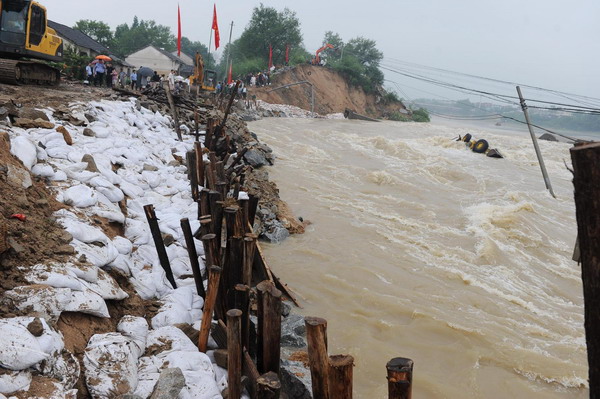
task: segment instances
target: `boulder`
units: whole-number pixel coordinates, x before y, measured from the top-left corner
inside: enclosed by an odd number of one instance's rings
[[[149,399],[168,399],[177,398],[180,392],[186,384],[185,378],[181,369],[179,368],[168,368],[161,371],[158,381]]]
[[[96,135],[96,134],[92,129],[88,128],[84,128],[83,133],[84,136],[91,137],[95,137]]]
[[[21,108],[18,112],[18,117],[21,118],[25,118],[29,119],[34,120],[40,119],[45,121],[49,121],[47,114],[42,111],[34,109],[35,108]]]
[[[82,158],[81,162],[86,162],[87,164],[86,170],[92,172],[99,172],[95,161],[92,155],[88,154],[85,154]]]
[[[7,167],[7,182],[11,185],[15,187],[19,187],[28,188],[32,186],[32,181],[30,173],[25,169],[21,168],[8,164]]]
[[[305,337],[306,331],[304,317],[296,314],[292,314],[282,320],[281,341],[281,345],[284,346],[294,347],[298,348],[306,346]]]
[[[263,152],[257,149],[250,149],[244,154],[244,158],[246,162],[250,165],[255,168],[259,168],[263,166],[269,164]]]
[[[48,129],[52,129],[55,127],[54,123],[48,121],[41,118],[38,118],[34,120],[35,127],[40,128]]]
[[[63,126],[58,126],[56,129],[56,131],[62,134],[67,145],[72,145],[73,143],[72,137],[71,136],[67,129]]]
[[[540,140],[544,140],[557,142],[558,140],[555,136],[549,133],[545,133],[539,137]]]

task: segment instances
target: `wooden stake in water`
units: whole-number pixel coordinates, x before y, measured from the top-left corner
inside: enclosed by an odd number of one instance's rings
[[[390,360],[386,366],[387,370],[388,388],[389,399],[411,399],[412,395],[412,383],[413,361],[410,359],[398,357]]]
[[[519,86],[516,87],[520,100],[520,102],[528,127],[533,143],[543,176],[545,183],[546,187],[554,198],[556,197],[553,191],[549,177],[547,172],[537,140],[532,127],[530,121],[527,109],[527,106],[523,97]]]

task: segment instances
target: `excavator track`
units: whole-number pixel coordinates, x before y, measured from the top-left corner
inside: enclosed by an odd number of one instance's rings
[[[14,85],[31,84],[57,86],[60,81],[60,70],[40,62],[22,60],[0,59],[0,82]]]

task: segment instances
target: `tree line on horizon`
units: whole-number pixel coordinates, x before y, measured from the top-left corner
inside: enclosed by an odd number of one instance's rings
[[[226,76],[228,70],[227,53],[232,63],[233,76],[244,76],[249,73],[264,71],[268,68],[269,48],[272,47],[272,60],[275,65],[284,65],[287,48],[289,51],[289,66],[310,62],[316,50],[309,52],[304,46],[300,23],[295,12],[285,7],[282,11],[261,4],[254,8],[251,18],[240,37],[231,43],[224,46],[224,56],[217,62],[205,44],[182,37],[182,52],[192,56],[197,50],[203,56],[205,63],[211,69],[216,69],[219,76]],[[377,92],[383,84],[384,78],[379,66],[384,54],[376,48],[376,41],[356,36],[345,43],[339,34],[329,31],[324,35],[323,44],[330,44],[334,47],[326,49],[320,55],[328,66],[344,75],[352,85],[359,86],[369,93]],[[123,58],[139,49],[152,45],[170,52],[176,50],[177,38],[168,26],[161,25],[152,20],[140,20],[135,16],[131,25],[125,23],[118,25],[114,31],[105,22],[85,19],[77,21],[73,28],[80,30],[98,42],[110,49],[113,54]]]

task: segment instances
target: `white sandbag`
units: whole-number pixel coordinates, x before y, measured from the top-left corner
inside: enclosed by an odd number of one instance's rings
[[[139,220],[127,219],[125,225],[125,235],[134,245],[138,246],[150,243],[151,235],[150,230],[147,223]]]
[[[137,385],[137,356],[132,352],[130,339],[119,333],[109,333],[107,334],[95,334],[90,340],[85,350],[83,361],[87,387],[92,398],[97,399],[114,398],[134,391]]]
[[[149,329],[148,324],[144,318],[126,315],[122,318],[117,326],[117,331],[121,332],[126,337],[130,338],[133,344],[131,347],[137,358],[141,357],[144,353],[146,346],[146,342]]]
[[[61,170],[59,170],[55,172],[54,176],[53,176],[49,178],[53,181],[66,181],[68,178],[66,174],[66,173]]]
[[[143,357],[139,359],[138,366],[138,384],[134,393],[136,395],[142,398],[147,398],[151,395],[160,375],[160,369],[163,365],[163,361],[154,356],[149,357]]]
[[[65,311],[78,312],[89,314],[104,318],[111,318],[104,299],[99,295],[87,288],[82,291],[72,291],[70,301],[64,308]]]
[[[9,371],[0,373],[0,394],[7,394],[11,394],[18,391],[28,391],[32,380],[32,374],[28,371]],[[6,396],[0,395],[0,398],[6,399]]]
[[[110,222],[115,222],[120,224],[124,224],[126,219],[122,212],[120,211],[117,212],[109,210],[105,210],[98,207],[93,208],[93,214],[106,219]]]
[[[147,300],[156,298],[158,296],[155,282],[154,277],[151,272],[146,271],[141,273],[134,273],[134,269],[132,269],[132,277],[130,280],[137,293],[142,299]]]
[[[131,276],[131,268],[133,267],[133,263],[130,259],[129,255],[124,255],[120,254],[111,262],[104,267],[106,268],[115,269],[120,271],[124,275],[128,277]]]
[[[228,387],[228,370],[217,365],[213,363],[213,368],[215,375],[215,380],[217,384],[219,390],[222,392]]]
[[[47,177],[49,178],[55,176],[55,172],[51,165],[45,164],[37,164],[32,167],[31,171],[34,175],[42,177]]]
[[[156,349],[155,355],[161,358],[163,358],[170,353],[177,352],[196,352],[199,350],[192,341],[179,328],[171,326],[166,326],[150,331],[147,337],[147,347],[151,346]]]
[[[98,278],[96,282],[90,282],[82,281],[83,285],[92,291],[99,295],[106,300],[122,300],[128,297],[128,294],[120,288],[116,281],[105,271],[101,269],[98,269]]]
[[[191,316],[200,317],[203,304],[203,299],[194,292],[195,287],[180,287],[172,291],[162,299],[163,305],[157,315],[152,318],[152,325],[155,329],[163,326],[172,325],[183,323],[192,324],[196,321]]]
[[[77,240],[86,243],[101,243],[105,244],[111,241],[101,229],[90,225],[79,220],[76,215],[56,212],[58,216],[64,215],[64,217],[60,217],[59,221],[72,236]]]
[[[144,179],[149,186],[154,189],[154,188],[158,187],[161,183],[161,179],[160,175],[156,172],[148,171],[143,171],[142,174],[143,179]]]
[[[76,357],[72,353],[65,349],[64,349],[59,352],[56,352],[46,360],[34,366],[35,369],[44,376],[55,379],[59,382],[66,391],[74,388],[80,376],[80,364]]]
[[[114,261],[119,254],[118,252],[110,240],[106,243],[95,242],[91,244],[87,244],[75,239],[69,244],[74,247],[79,256],[85,255],[86,261],[97,267],[102,267],[107,265]]]
[[[33,284],[43,284],[58,288],[68,288],[72,290],[79,290],[83,289],[81,282],[76,276],[72,275],[70,271],[63,265],[50,265],[40,264],[32,267],[30,269],[24,276],[27,281]]]
[[[179,257],[174,259],[170,262],[171,268],[175,278],[179,278],[183,275],[189,275],[193,273],[191,267],[190,259],[188,258]]]
[[[32,285],[17,287],[4,293],[5,297],[11,299],[13,303],[18,309],[23,311],[27,310],[28,314],[40,317],[48,320],[52,322],[56,322],[60,316],[66,305],[70,301],[71,295],[71,290],[67,288],[56,288],[45,285]]]
[[[182,391],[183,395],[187,394],[189,398],[196,399],[215,399],[222,398],[219,388],[217,384],[213,367],[207,355],[201,352],[196,351],[191,353],[169,353],[164,358],[165,362],[168,362],[169,366],[173,368],[177,367],[181,369],[185,377],[186,385]]]
[[[46,321],[46,320],[38,318],[42,325],[43,331],[39,337],[35,337],[40,347],[41,351],[49,355],[51,355],[56,352],[60,352],[64,349],[64,345],[62,335],[50,328]],[[35,317],[15,317],[17,318],[10,319],[15,323],[27,329],[28,325],[36,319]]]
[[[130,240],[120,236],[117,236],[112,239],[113,243],[120,254],[124,255],[128,255],[132,252],[133,246],[133,245]]]
[[[10,152],[15,156],[21,160],[26,168],[30,171],[37,161],[37,155],[36,148],[35,144],[30,141],[27,137],[21,135],[11,139],[11,147]]]
[[[119,185],[119,187],[125,195],[126,195],[131,198],[136,198],[141,197],[144,195],[144,191],[142,187],[136,185],[124,180],[122,180]]]
[[[36,155],[38,162],[41,161],[46,161],[50,158],[49,157],[45,149],[41,148],[38,144],[38,146],[36,146]]]
[[[63,202],[68,205],[71,205],[78,208],[84,208],[92,206],[97,203],[97,197],[94,191],[89,187],[83,184],[69,187],[63,194]]]
[[[51,148],[47,148],[46,151],[47,155],[52,158],[59,159],[63,159],[68,160],[69,158],[69,154],[72,150],[72,148],[71,148],[65,144],[61,146],[56,146]]]
[[[78,278],[92,283],[96,282],[98,279],[98,275],[99,269],[96,267],[78,263],[79,264],[75,264],[69,263],[64,266],[74,275]]]
[[[0,337],[2,337],[2,342],[0,345],[0,366],[12,370],[24,370],[49,357],[42,349],[36,338],[27,329],[11,319],[0,319]]]

